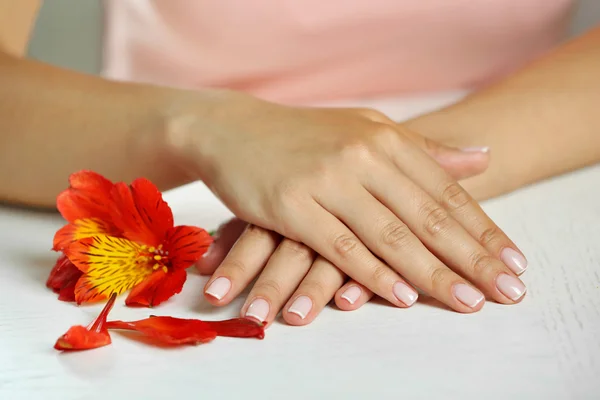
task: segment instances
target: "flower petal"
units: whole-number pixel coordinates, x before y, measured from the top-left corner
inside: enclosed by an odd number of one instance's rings
[[[168,230],[174,227],[172,211],[168,204],[164,201],[161,193],[153,183],[144,178],[138,178],[131,185],[131,191],[135,205],[141,217],[148,229],[154,233],[154,235],[162,241],[165,237]]]
[[[74,301],[75,299],[74,289],[78,279],[82,276],[82,272],[62,253],[58,258],[50,274],[46,283],[47,287],[52,289],[54,292],[59,294],[58,299],[64,301]]]
[[[123,236],[132,241],[156,247],[163,242],[164,236],[159,236],[148,227],[139,212],[136,206],[131,189],[124,183],[120,182],[115,185],[112,191],[112,197],[115,203],[115,207],[111,211],[112,220],[117,227],[123,232]]]
[[[183,319],[165,316],[153,316],[143,320],[129,322],[119,321],[111,321],[107,322],[108,329],[120,329],[137,331],[147,336],[152,337],[166,344],[194,344],[207,342],[213,339],[217,336],[223,336],[247,338],[254,337],[264,339],[264,325],[249,319],[241,318],[237,318],[224,321],[203,321],[196,319]]]
[[[142,246],[130,240],[103,235],[98,235],[93,237],[82,239],[70,245],[65,251],[66,255],[77,268],[85,273],[79,280],[75,288],[75,296],[78,304],[86,302],[98,301],[107,298],[113,293],[120,294],[130,289],[141,282],[153,272],[153,260],[147,256]]]
[[[87,218],[85,219],[77,219],[71,223],[66,225],[57,231],[54,237],[53,246],[53,250],[58,251],[62,251],[73,242],[85,238],[101,234],[112,236],[119,236],[119,231],[109,223],[108,223],[96,218]]]
[[[187,274],[185,270],[179,270],[165,273],[162,269],[156,271],[139,284],[135,286],[129,294],[125,302],[127,306],[139,306],[154,307],[167,300],[175,294],[180,293],[186,280]]]
[[[203,229],[191,226],[178,226],[168,230],[164,244],[164,248],[168,253],[170,264],[173,269],[185,269],[197,262],[208,249],[214,239]]]
[[[119,321],[109,321],[107,324],[108,329],[119,329],[136,331],[144,335],[155,339],[165,344],[193,344],[206,343],[212,341],[217,335],[215,331],[210,329],[206,323],[200,320],[188,319],[182,319],[164,316],[166,317],[152,317],[142,320],[129,322]]]
[[[245,318],[235,318],[230,320],[218,321],[205,321],[209,326],[212,329],[216,331],[218,336],[239,337],[254,337],[260,339],[264,339],[264,324]]]
[[[101,175],[91,171],[81,171],[71,175],[69,179],[70,187],[58,195],[57,200],[57,207],[61,214],[67,221],[72,222],[78,219],[95,218],[105,221],[110,221],[110,215],[108,211],[112,208],[111,191],[113,187],[113,183]]]
[[[87,327],[78,325],[72,327],[56,341],[54,348],[58,350],[86,350],[105,346],[111,343],[111,339],[107,329],[106,322],[107,317],[113,306],[117,295],[113,294],[97,318]]]

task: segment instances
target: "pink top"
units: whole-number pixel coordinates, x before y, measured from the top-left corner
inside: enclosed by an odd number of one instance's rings
[[[269,100],[293,103],[376,96],[385,96],[409,92],[469,88],[505,73],[553,46],[562,37],[574,0],[106,0],[105,76],[113,79],[155,83],[186,88],[223,87],[249,92]]]

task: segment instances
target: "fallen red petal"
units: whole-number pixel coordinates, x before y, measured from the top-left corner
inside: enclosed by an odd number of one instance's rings
[[[116,296],[117,295],[113,294],[99,315],[88,327],[80,326],[80,325],[71,327],[68,331],[57,340],[54,346],[55,349],[64,351],[81,350],[87,350],[105,346],[111,343],[111,339],[107,329],[106,319],[115,302]]]
[[[152,317],[145,319],[131,322],[119,321],[111,321],[107,322],[108,329],[117,329],[135,331],[158,341],[163,344],[174,345],[207,343],[213,340],[217,335],[216,331],[211,330],[207,324],[203,321],[191,319],[182,319],[165,316],[163,317]]]
[[[75,299],[74,289],[78,279],[82,276],[82,272],[62,253],[58,258],[55,265],[52,270],[46,283],[46,286],[54,291],[54,292],[59,294],[59,300],[66,301],[74,301]]]
[[[187,278],[187,274],[185,270],[170,271],[166,273],[161,269],[154,272],[142,282],[134,287],[129,294],[125,302],[127,306],[136,306],[153,307],[158,305],[167,300],[174,295],[180,293]]]
[[[264,324],[245,318],[237,318],[233,319],[220,321],[204,321],[212,329],[216,331],[218,336],[239,337],[254,337],[260,339],[264,339]]]

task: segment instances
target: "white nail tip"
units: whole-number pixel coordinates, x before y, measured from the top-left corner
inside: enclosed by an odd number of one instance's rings
[[[340,297],[344,299],[350,303],[352,306],[354,303],[354,302],[350,297],[345,295],[341,295]]]

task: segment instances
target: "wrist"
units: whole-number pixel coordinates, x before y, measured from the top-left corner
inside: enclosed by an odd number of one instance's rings
[[[482,110],[472,110],[470,104],[457,103],[456,105],[409,120],[404,123],[409,129],[441,144],[461,149],[469,148],[488,147],[490,152],[490,162],[488,168],[481,174],[461,181],[460,183],[476,200],[480,201],[510,192],[525,184],[523,172],[527,168],[514,158],[514,146],[519,144],[510,141],[509,135],[501,135],[502,127],[495,128],[493,123]]]

